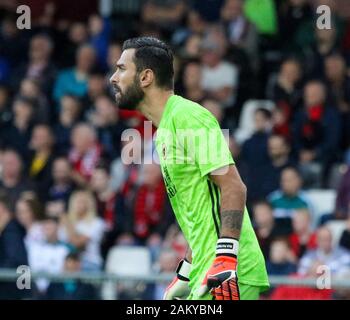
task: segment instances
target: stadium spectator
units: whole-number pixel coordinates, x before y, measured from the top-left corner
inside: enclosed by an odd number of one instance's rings
[[[143,6],[141,13],[142,19],[146,23],[154,25],[158,27],[165,32],[171,32],[175,30],[181,23],[183,18],[184,18],[187,7],[186,2],[182,0],[169,0],[165,1],[159,0],[147,0]]]
[[[110,176],[107,168],[103,166],[99,166],[94,169],[91,180],[91,188],[94,193],[96,200],[98,216],[104,220],[109,230],[113,228],[116,222],[115,210],[116,196],[114,192],[110,190]]]
[[[302,179],[297,169],[290,167],[286,167],[281,173],[280,189],[272,193],[269,197],[269,201],[273,209],[273,213],[277,224],[280,228],[284,230],[286,234],[290,234],[292,231],[292,219],[296,211],[300,209],[310,209],[310,205],[302,190],[301,191],[302,183]]]
[[[186,25],[179,29],[175,31],[172,37],[171,41],[175,47],[178,47],[180,56],[184,58],[198,58],[199,54],[199,43],[206,29],[207,25],[206,21],[203,18],[198,12],[194,10],[190,10],[187,15]]]
[[[39,84],[43,92],[48,95],[51,92],[56,75],[57,71],[55,66],[51,60],[51,57],[54,47],[53,43],[49,36],[45,34],[37,34],[31,38],[30,42],[29,55],[29,59],[28,63],[21,64],[15,69],[12,75],[12,86],[16,91],[19,87],[22,79],[27,78],[36,80]]]
[[[258,65],[258,36],[257,31],[255,25],[248,20],[245,16],[243,11],[244,1],[242,0],[226,0],[221,9],[221,20],[225,28],[228,39],[231,45],[241,49],[248,54],[250,62],[256,69]]]
[[[29,150],[29,143],[31,135],[33,124],[33,117],[35,110],[35,108],[32,100],[27,98],[21,97],[17,97],[13,102],[12,106],[13,118],[11,123],[7,127],[2,129],[7,133],[3,137],[4,140],[3,143],[6,146],[16,150],[26,161],[28,156]]]
[[[63,155],[67,154],[70,147],[70,138],[71,132],[75,124],[77,124],[80,119],[82,111],[82,106],[80,101],[77,97],[70,95],[64,95],[60,101],[60,105],[58,119],[55,125],[54,130],[56,141],[55,147],[57,151],[57,153]]]
[[[5,193],[8,199],[8,204],[11,210],[14,211],[15,205],[20,196],[22,192],[31,190],[32,186],[29,181],[24,178],[22,174],[23,166],[22,161],[19,155],[16,151],[10,149],[6,149],[2,154],[1,161],[2,170],[2,174],[0,182],[0,192]]]
[[[14,13],[9,12],[4,15],[1,24],[0,40],[1,44],[0,51],[0,57],[3,58],[3,64],[2,69],[4,74],[3,77],[8,76],[11,69],[15,66],[25,61],[25,57],[22,53],[27,51],[28,37],[23,35],[17,27],[16,25],[17,17]],[[8,79],[5,81],[8,82]]]
[[[121,157],[113,161],[111,165],[111,187],[113,191],[117,192],[119,191],[123,193],[126,202],[128,201],[129,195],[131,195],[139,180],[140,174],[142,172],[143,164],[142,165],[143,154],[142,143],[137,139],[131,139],[131,141],[127,143],[124,141],[122,141],[122,150]]]
[[[346,150],[350,145],[350,130],[348,126],[350,122],[350,78],[347,74],[347,69],[346,62],[342,55],[338,54],[333,54],[325,58],[325,72],[327,83],[330,89],[331,95],[334,105],[338,108],[341,118],[340,117],[342,131],[340,144],[341,150]]]
[[[51,172],[52,180],[50,185],[48,188],[48,195],[47,199],[48,203],[63,201],[63,207],[66,207],[71,194],[74,190],[76,186],[72,178],[72,168],[67,158],[63,157],[58,157],[53,161],[52,166],[52,174]]]
[[[242,171],[242,177],[247,187],[250,191],[248,195],[248,202],[251,203],[267,195],[272,190],[265,190],[264,184],[271,180],[267,179],[266,178],[265,166],[270,162],[268,153],[267,144],[271,131],[272,126],[271,117],[271,112],[263,108],[259,108],[255,111],[254,118],[254,132],[252,136],[244,142],[241,149],[240,158],[240,168]]]
[[[88,31],[87,26],[82,22],[76,21],[68,26],[68,30],[66,35],[64,34],[59,40],[65,43],[64,47],[60,49],[60,52],[56,52],[58,64],[60,68],[69,68],[73,66],[76,60],[76,54],[80,47],[85,44],[88,40]]]
[[[118,61],[120,57],[122,52],[122,48],[120,43],[116,42],[110,42],[109,47],[108,45],[107,59],[106,57],[108,71],[107,72],[106,78],[108,79],[111,77],[115,70],[115,65],[117,60]]]
[[[265,258],[265,260],[269,260],[272,241],[277,238],[282,238],[283,234],[276,224],[274,219],[271,205],[267,201],[263,200],[255,203],[254,204],[252,209],[253,217],[254,228],[262,251]]]
[[[13,217],[13,214],[9,205],[9,201],[4,193],[0,193],[0,269],[16,269],[20,266],[24,265],[28,265],[27,253],[24,242],[25,233]],[[28,290],[18,290],[14,282],[2,281],[0,283],[0,299],[20,299],[28,296]]]
[[[201,83],[202,68],[199,62],[193,61],[186,64],[184,68],[182,80],[183,86],[183,95],[188,99],[198,102],[205,98],[205,93]]]
[[[36,240],[28,242],[27,241],[28,261],[32,272],[47,272],[53,274],[59,274],[63,272],[64,261],[71,249],[67,243],[59,241],[58,237],[59,223],[57,217],[48,217],[43,221],[42,228],[44,237],[40,240]],[[44,278],[40,278],[35,281],[35,288],[33,294],[38,298],[43,297],[50,283],[48,279]]]
[[[104,18],[97,14],[92,14],[88,20],[88,26],[90,38],[89,41],[94,48],[96,52],[98,65],[103,69],[107,68],[106,67],[106,60],[108,48],[108,44],[110,36],[111,26],[110,22],[108,18]]]
[[[281,64],[278,74],[275,76],[270,78],[267,88],[266,96],[270,99],[274,101],[279,109],[284,113],[287,123],[296,109],[300,104],[302,96],[300,88],[301,86],[302,70],[299,61],[293,58],[286,58]]]
[[[269,136],[267,145],[268,149],[268,154],[271,161],[267,163],[270,168],[265,171],[268,176],[271,183],[271,188],[274,189],[270,191],[276,190],[278,187],[282,170],[289,166],[293,166],[295,164],[290,155],[291,147],[285,137],[280,135],[273,134]]]
[[[160,168],[158,165],[154,164],[145,164],[140,186],[136,190],[132,210],[134,216],[133,229],[136,236],[141,240],[143,240],[152,233],[156,231],[159,226],[165,210],[165,198],[166,194],[164,185],[162,179]]]
[[[194,34],[190,36],[189,36],[186,41],[184,46],[180,52],[179,50],[179,57],[185,59],[198,59],[200,54],[200,47],[202,39],[202,36],[198,34]],[[176,63],[177,60],[175,60],[175,64]],[[175,75],[175,80],[176,78],[176,73]]]
[[[90,284],[84,283],[79,280],[67,280],[62,283],[57,282],[57,283],[52,282],[48,288],[46,294],[44,298],[48,300],[98,300],[99,297],[94,286]],[[71,273],[76,273],[81,271],[81,263],[79,257],[76,253],[71,253],[66,256],[64,263],[64,272],[68,274]]]
[[[350,111],[350,91],[349,93],[350,86],[350,79],[347,73],[346,67],[346,62],[344,58],[339,54],[333,54],[326,57],[324,62],[325,74],[332,96],[334,103],[338,108],[341,113],[346,113]]]
[[[4,138],[2,136],[2,130],[10,121],[12,116],[10,110],[10,95],[8,87],[0,84],[0,144]]]
[[[302,51],[303,51],[305,61],[309,61],[305,66],[305,72],[307,76],[316,78],[320,78],[324,76],[324,61],[327,56],[339,51],[339,46],[338,42],[337,33],[340,32],[339,27],[333,19],[332,23],[331,28],[327,29],[323,29],[313,26],[314,28],[313,32],[315,36],[315,41],[311,41],[308,45],[303,45]],[[299,30],[300,34],[301,34],[302,30]]]
[[[101,242],[105,229],[105,225],[102,219],[98,217],[94,195],[87,191],[82,190],[80,191],[75,191],[70,197],[68,209],[68,214],[60,214],[61,228],[61,232],[60,239],[71,244],[79,250],[82,254],[81,260],[82,264],[82,270],[89,271],[97,271],[101,269],[102,265],[102,259],[100,249]]]
[[[85,116],[88,116],[90,111],[92,110],[97,99],[99,97],[106,94],[107,90],[107,83],[106,79],[105,74],[99,71],[92,71],[88,78],[87,91],[86,95],[80,100],[82,100],[82,104],[84,107],[84,112]]]
[[[101,157],[102,150],[100,145],[97,139],[97,135],[95,129],[89,125],[84,123],[80,123],[73,128],[71,135],[71,142],[72,146],[69,153],[69,159],[72,165],[73,169],[73,176],[74,182],[80,186],[86,186],[92,174],[94,169],[97,165]]]
[[[285,50],[291,49],[295,44],[295,38],[299,28],[303,25],[310,22],[313,16],[312,8],[308,0],[288,0],[283,3],[280,7],[279,14],[279,27],[281,40],[283,41]]]
[[[222,29],[217,27],[210,30],[202,40],[201,49],[202,77],[201,85],[210,97],[220,102],[223,106],[228,108],[234,105],[236,97],[236,92],[238,85],[238,68],[231,63],[224,60],[223,58],[226,52],[227,40]]]
[[[50,109],[48,100],[45,95],[42,91],[39,83],[36,79],[24,78],[20,84],[19,95],[26,98],[30,99],[35,107],[35,111],[32,119],[36,122],[48,123],[50,119],[51,115],[50,114],[51,110]]]
[[[31,242],[41,242],[44,238],[43,228],[41,222],[42,217],[43,213],[40,203],[37,198],[30,193],[26,192],[21,195],[21,198],[17,201],[15,211],[15,216],[19,224],[25,229],[26,234],[24,239],[27,249]]]
[[[298,259],[302,257],[307,250],[316,249],[317,244],[316,241],[316,233],[312,231],[311,223],[311,219],[309,211],[305,209],[301,209],[296,211],[293,216],[292,221],[293,233],[289,237],[289,242],[293,253]]]
[[[57,103],[60,101],[61,97],[66,94],[70,94],[75,95],[79,97],[83,97],[87,93],[88,85],[88,76],[91,71],[95,65],[96,54],[94,49],[89,45],[82,45],[78,50],[76,56],[76,64],[73,68],[62,71],[58,74],[57,79],[54,86],[53,93],[53,97]]]
[[[326,104],[326,89],[323,83],[319,81],[309,81],[304,88],[304,108],[295,116],[293,139],[294,137],[294,146],[305,175],[311,170],[311,166],[315,161],[322,165],[323,171],[323,182],[325,180],[329,166],[335,159],[339,148],[340,128],[339,116],[335,108]]]
[[[269,259],[266,263],[268,275],[289,275],[295,273],[297,268],[296,263],[295,257],[292,252],[288,242],[286,239],[274,239],[271,244]]]
[[[98,139],[102,145],[104,158],[106,158],[110,161],[120,156],[121,148],[121,138],[122,134],[126,127],[123,123],[119,118],[119,110],[107,95],[101,95],[96,99],[95,104],[95,108],[90,115],[90,121],[94,126],[97,132]]]
[[[258,108],[254,114],[254,133],[249,139],[245,141],[242,147],[241,154],[241,160],[247,164],[251,168],[260,166],[269,161],[268,157],[267,148],[267,144],[269,136],[271,132],[272,125],[271,118],[271,113],[269,110],[262,108]]]
[[[298,268],[298,273],[301,275],[314,275],[319,267],[320,266],[325,265],[329,268],[332,275],[340,274],[349,270],[350,266],[350,253],[346,250],[332,245],[332,234],[330,230],[326,227],[322,227],[317,230],[317,249],[307,251],[300,261]]]
[[[31,182],[33,182],[36,191],[40,199],[42,200],[47,198],[47,192],[50,184],[51,178],[52,163],[55,156],[54,151],[54,139],[52,131],[48,125],[38,125],[33,128],[31,139],[30,142],[30,146],[31,152],[28,158],[28,167],[26,168],[27,174],[30,178]]]

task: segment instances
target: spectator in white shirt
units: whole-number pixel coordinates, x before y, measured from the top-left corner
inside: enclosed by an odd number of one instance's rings
[[[320,266],[326,266],[329,268],[332,275],[337,275],[341,274],[350,270],[350,254],[347,250],[337,247],[333,247],[332,242],[332,235],[330,230],[326,227],[320,227],[317,232],[317,249],[308,251],[302,258],[299,264],[298,273],[305,276],[309,275],[313,275],[317,274],[317,271]],[[321,268],[319,271],[322,272]]]
[[[70,247],[65,243],[58,240],[58,229],[59,227],[58,218],[48,217],[43,221],[42,228],[44,236],[44,241],[34,240],[27,242],[28,258],[30,268],[32,272],[45,272],[53,274],[58,274],[63,272],[64,262],[66,257],[70,251]],[[50,283],[49,279],[41,278],[36,280],[36,288],[38,291],[39,295],[45,293]]]
[[[102,239],[105,229],[105,224],[103,220],[97,216],[97,211],[94,197],[90,191],[82,190],[73,193],[70,198],[68,208],[68,214],[61,215],[61,224],[62,228],[61,239],[65,240],[81,251],[81,262],[83,271],[97,271],[101,270],[102,264],[102,258],[100,248]]]
[[[40,204],[36,198],[29,193],[26,193],[20,196],[22,197],[16,202],[15,211],[17,221],[24,227],[26,231],[26,235],[24,240],[27,247],[30,241],[42,241],[45,239],[44,236],[42,224],[39,219],[41,215],[41,209]]]
[[[201,45],[202,79],[202,86],[203,88],[211,98],[215,99],[219,102],[226,108],[234,105],[236,97],[236,90],[238,86],[238,68],[233,64],[223,60],[225,53],[227,42],[226,38],[223,32],[219,30],[215,30],[208,33],[208,34],[203,40]]]

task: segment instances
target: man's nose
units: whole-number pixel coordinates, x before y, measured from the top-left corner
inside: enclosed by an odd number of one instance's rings
[[[110,80],[109,80],[111,84],[115,84],[113,83],[117,84],[119,80],[117,74],[117,72],[116,72],[111,76]]]

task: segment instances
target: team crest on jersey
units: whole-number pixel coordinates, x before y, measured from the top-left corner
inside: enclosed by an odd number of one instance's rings
[[[167,149],[166,151],[166,146],[164,142],[162,145],[162,155],[164,160],[166,160],[166,153]]]

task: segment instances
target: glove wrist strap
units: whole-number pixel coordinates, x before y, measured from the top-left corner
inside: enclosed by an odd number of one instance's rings
[[[239,244],[238,240],[234,238],[223,237],[218,239],[217,243],[216,252],[216,256],[228,256],[236,258],[238,257]]]
[[[177,276],[179,279],[185,281],[189,281],[189,276],[191,268],[191,263],[189,263],[186,259],[182,259],[184,260],[181,260],[176,270]]]

